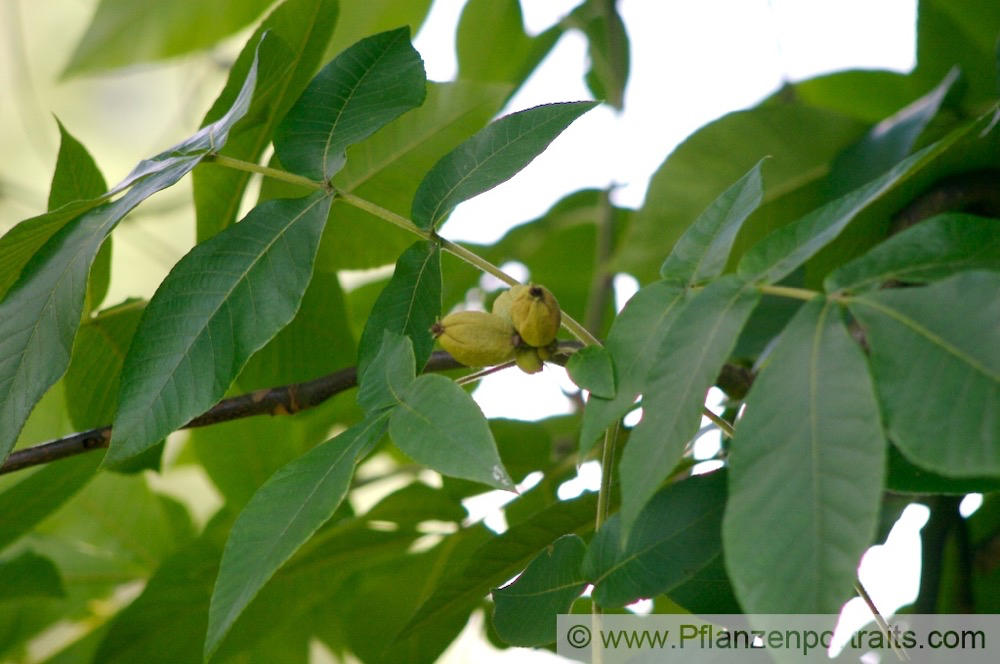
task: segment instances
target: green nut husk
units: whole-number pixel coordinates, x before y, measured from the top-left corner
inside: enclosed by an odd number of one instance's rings
[[[517,334],[512,324],[502,317],[490,313],[475,311],[461,311],[450,314],[433,325],[430,331],[443,348],[459,362],[470,367],[479,367],[496,365],[515,359],[515,350],[518,339]]]
[[[561,323],[561,311],[554,295],[544,286],[530,284],[511,288],[510,317],[514,327],[524,343],[534,347],[545,347],[554,341]]]
[[[515,361],[517,366],[525,373],[532,374],[542,371],[544,364],[538,348],[523,346],[516,349],[515,354]]]

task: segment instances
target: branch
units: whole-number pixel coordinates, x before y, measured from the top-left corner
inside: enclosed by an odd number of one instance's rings
[[[336,395],[357,386],[356,367],[348,367],[310,381],[263,389],[222,400],[213,407],[181,428],[186,429],[201,427],[258,415],[291,415],[319,405]],[[0,475],[6,474],[85,453],[94,450],[107,448],[111,439],[112,427],[108,425],[69,435],[41,444],[14,451],[0,467]],[[717,381],[721,388],[735,398],[746,392],[754,377],[752,371],[744,367],[726,364]],[[466,368],[444,351],[434,351],[424,369],[424,373]],[[561,341],[555,357],[550,362],[564,366],[570,353],[584,346],[580,341]],[[493,371],[472,373],[468,378],[479,378]]]

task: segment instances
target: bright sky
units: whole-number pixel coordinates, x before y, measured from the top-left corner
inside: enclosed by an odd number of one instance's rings
[[[631,39],[632,67],[623,114],[605,107],[586,113],[515,179],[457,208],[441,233],[449,239],[492,243],[514,225],[538,217],[563,196],[580,188],[616,186],[615,203],[629,207],[640,207],[651,175],[675,146],[701,126],[729,112],[754,105],[784,82],[850,68],[909,70],[915,65],[916,0],[708,0],[692,3],[640,0],[620,0],[619,7]],[[927,519],[927,509],[910,506],[884,546],[874,548],[864,557],[859,576],[883,611],[890,612],[915,598],[919,574],[919,529]],[[474,395],[488,416],[536,419],[569,409],[561,391],[571,386],[562,370],[549,367],[538,377],[511,371],[486,379]],[[582,80],[587,61],[585,40],[578,34],[567,34],[504,112],[515,111],[545,103],[589,98]],[[433,80],[450,80],[456,71],[453,32],[464,0],[435,0],[429,20],[415,40]],[[522,0],[526,26],[532,35],[541,32],[578,4],[578,0]],[[866,607],[852,601],[843,621],[858,627],[870,619]],[[472,655],[475,661],[505,661],[478,649],[471,651],[461,644],[450,653],[459,661]],[[596,489],[595,469],[585,466],[573,490]],[[562,661],[546,653],[505,653],[526,661]],[[619,282],[619,307],[636,288],[626,278]],[[477,509],[487,510],[491,500],[485,497]]]

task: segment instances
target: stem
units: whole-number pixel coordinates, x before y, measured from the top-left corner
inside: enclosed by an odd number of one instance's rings
[[[763,294],[766,294],[808,301],[820,295],[820,292],[806,289],[790,287],[770,285],[759,285],[758,288]]]
[[[734,435],[734,428],[730,423],[716,414],[707,407],[703,407],[703,415],[711,421],[728,437],[732,438]]]
[[[316,190],[325,189],[331,189],[328,185],[297,175],[284,171],[237,159],[232,158],[218,154],[211,154],[204,157],[203,162],[216,163],[223,166],[251,173],[260,174],[275,179]]]
[[[601,465],[602,469],[601,483],[598,497],[597,512],[595,522],[595,532],[600,530],[609,515],[610,505],[611,486],[613,477],[613,467],[618,428],[617,422],[605,430],[605,439],[603,445]]]
[[[393,224],[402,229],[415,234],[425,239],[439,242],[441,248],[481,270],[490,274],[510,285],[519,285],[518,281],[488,261],[459,245],[439,237],[432,231],[427,231],[418,227],[410,220],[367,200],[345,192],[338,192],[338,197],[347,203]],[[577,321],[567,314],[562,313],[562,325],[586,345],[601,345],[599,341]]]
[[[856,580],[854,584],[856,591],[868,607],[880,629],[886,637],[895,653],[900,661],[910,661],[910,657],[898,642],[890,627],[877,608],[867,591],[861,583],[860,580]]]

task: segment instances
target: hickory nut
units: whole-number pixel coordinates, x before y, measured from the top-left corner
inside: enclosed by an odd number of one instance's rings
[[[450,314],[432,326],[431,331],[444,350],[451,354],[454,359],[467,366],[474,367],[490,366],[503,363],[514,359],[517,340],[517,334],[512,324],[501,316],[479,311],[461,311]]]

